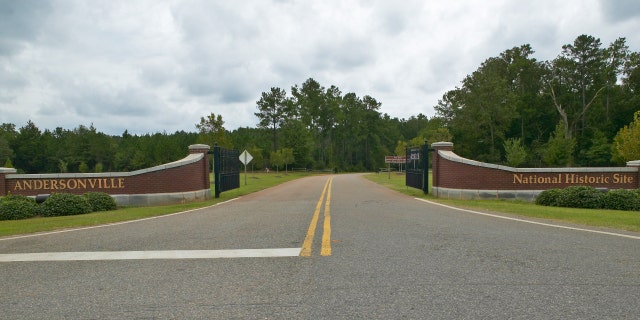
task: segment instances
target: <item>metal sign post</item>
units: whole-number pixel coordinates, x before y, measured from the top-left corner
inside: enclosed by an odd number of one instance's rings
[[[406,162],[406,160],[404,156],[385,156],[385,162],[388,166],[387,165],[388,176],[389,180],[391,177],[391,173],[390,175],[391,170],[390,166],[392,163],[397,164],[401,164]]]
[[[240,155],[239,157],[240,161],[244,164],[245,178],[245,187],[247,184],[247,164],[249,164],[253,158],[251,154],[246,150],[244,150]]]

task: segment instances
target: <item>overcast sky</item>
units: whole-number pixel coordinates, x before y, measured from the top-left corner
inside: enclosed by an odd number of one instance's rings
[[[127,129],[133,134],[184,131],[194,132],[201,117],[214,113],[222,115],[227,130],[256,125],[256,100],[273,86],[283,88],[289,93],[292,86],[313,78],[326,87],[336,85],[343,93],[354,92],[359,96],[370,95],[382,103],[381,112],[400,119],[419,114],[434,116],[433,107],[446,91],[453,89],[485,60],[515,46],[531,44],[537,60],[552,60],[560,54],[562,45],[572,43],[581,33],[598,37],[606,47],[618,37],[626,37],[631,50],[640,52],[640,0],[439,1],[339,0],[308,1],[268,0],[219,1],[211,0],[175,1],[155,0],[51,1],[0,0],[0,123],[14,123],[18,129],[31,120],[42,130],[94,125],[98,131],[119,136]]]

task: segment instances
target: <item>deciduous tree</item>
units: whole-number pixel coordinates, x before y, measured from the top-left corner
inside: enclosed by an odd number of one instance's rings
[[[517,167],[525,162],[527,154],[526,150],[522,144],[520,138],[510,138],[505,141],[504,144],[506,162],[508,166]]]
[[[616,159],[623,162],[635,160],[640,160],[640,111],[637,111],[634,115],[634,121],[620,130],[614,139],[614,155]]]
[[[224,122],[221,115],[216,116],[213,112],[209,116],[205,117],[201,117],[199,124],[196,124],[196,128],[200,131],[199,132],[198,142],[210,145],[217,143],[218,146],[230,148],[231,144],[226,137],[226,131],[224,127]]]

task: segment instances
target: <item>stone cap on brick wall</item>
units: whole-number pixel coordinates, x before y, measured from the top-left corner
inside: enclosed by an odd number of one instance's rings
[[[191,145],[187,148],[191,151],[203,150],[207,150],[211,149],[209,145],[203,144],[194,144],[192,145]]]
[[[453,145],[453,143],[451,142],[434,142],[436,143],[432,143],[431,146],[433,148],[443,148],[452,149]]]
[[[628,161],[627,164],[628,167],[640,167],[640,160],[636,160],[632,161]]]
[[[501,170],[509,172],[518,173],[563,173],[578,172],[582,173],[595,172],[637,172],[637,168],[631,167],[582,167],[560,168],[517,168],[481,162],[461,157],[453,152],[445,150],[438,150],[439,156],[450,161],[461,163],[474,166]]]
[[[12,168],[10,168],[0,167],[0,174],[5,173],[5,174],[9,174],[16,173],[17,171],[16,169]]]

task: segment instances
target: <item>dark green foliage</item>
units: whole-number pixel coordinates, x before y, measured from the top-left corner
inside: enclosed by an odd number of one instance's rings
[[[12,195],[0,199],[0,220],[16,220],[29,218],[37,215],[39,211],[39,207],[38,206],[33,199],[23,196],[18,196]]]
[[[27,173],[36,172],[45,166],[46,162],[46,156],[42,151],[46,149],[46,143],[40,130],[33,122],[29,121],[24,127],[20,128],[18,132],[9,143],[14,152],[14,166],[19,169]]]
[[[21,201],[34,202],[35,204],[35,200],[26,196],[22,195],[11,194],[4,197],[0,198],[0,203],[2,203],[4,201]]]
[[[587,186],[572,186],[564,189],[558,200],[558,205],[562,207],[581,208],[595,209],[602,208],[604,194],[593,187]]]
[[[527,44],[504,51],[497,57],[488,58],[478,69],[462,81],[462,86],[446,92],[435,107],[437,115],[446,121],[447,128],[453,135],[456,153],[467,158],[497,163],[506,158],[497,147],[511,138],[520,138],[529,156],[524,165],[537,167],[543,164],[554,166],[611,166],[611,142],[616,133],[631,120],[638,107],[638,73],[640,62],[639,53],[630,51],[625,38],[619,38],[607,46],[594,36],[580,35],[571,43],[562,46],[562,53],[553,61],[537,61],[533,56],[534,48]],[[558,121],[563,124],[562,133],[553,132]]]
[[[536,204],[546,206],[559,206],[559,199],[563,192],[563,190],[561,189],[548,189],[550,190],[546,190],[539,194],[535,201]]]
[[[604,194],[603,203],[605,208],[615,210],[640,211],[640,193],[636,190],[630,190],[621,189],[617,190],[612,190]]]
[[[97,211],[106,211],[113,210],[117,209],[117,205],[115,201],[109,194],[98,192],[89,192],[84,195],[88,202],[91,207],[92,211],[96,212]]]
[[[85,196],[63,193],[53,193],[46,201],[41,204],[41,214],[46,217],[60,216],[84,214],[92,211],[91,207]]]
[[[54,194],[48,197],[46,201],[40,205],[36,204],[35,199],[20,195],[11,195],[0,198],[0,220],[14,220],[30,218],[39,215],[47,217],[73,215],[89,213],[89,212],[114,210],[118,208],[115,201],[109,194],[97,192],[90,192],[81,196],[72,194],[60,193]]]
[[[111,136],[98,132],[93,126],[87,127],[82,125],[72,130],[60,128],[40,130],[33,122],[29,121],[25,126],[17,130],[14,124],[0,124],[0,161],[10,163],[21,173],[93,172],[118,171],[129,171],[178,160],[187,154],[187,147],[197,141],[198,133],[189,133],[182,131],[171,134],[164,133],[148,134],[140,136],[132,135],[125,131],[122,136]]]
[[[536,199],[535,203],[539,205],[577,208],[600,209],[622,210],[633,211],[640,211],[640,190],[627,190],[623,189],[617,190],[613,190],[606,192],[602,192],[592,187],[584,186],[572,186],[564,189],[552,189],[546,190],[539,194]]]

